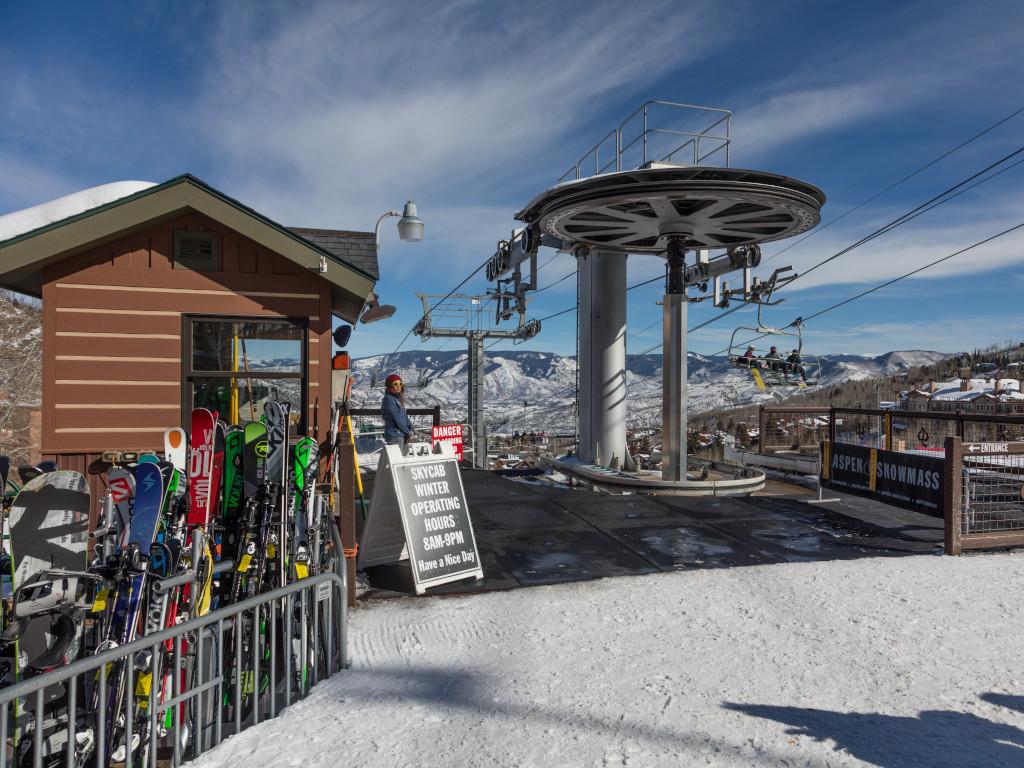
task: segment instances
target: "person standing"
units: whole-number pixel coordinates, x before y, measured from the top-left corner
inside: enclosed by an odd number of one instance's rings
[[[385,395],[382,402],[381,411],[384,421],[384,435],[386,444],[397,445],[411,442],[414,434],[414,430],[407,414],[403,395],[404,385],[401,377],[396,374],[392,374],[385,379]]]

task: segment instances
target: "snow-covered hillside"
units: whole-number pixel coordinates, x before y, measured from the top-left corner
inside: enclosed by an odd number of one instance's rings
[[[485,369],[485,417],[491,433],[510,433],[523,430],[546,431],[572,430],[576,382],[575,358],[534,351],[498,351],[487,354]],[[468,355],[465,351],[409,352],[356,359],[352,364],[355,380],[352,396],[356,407],[377,408],[383,395],[382,382],[388,374],[398,372],[407,383],[406,400],[409,407],[432,407],[440,404],[444,422],[463,422],[467,419]],[[759,390],[747,371],[730,368],[726,357],[705,357],[691,353],[688,358],[688,412],[697,413],[734,406],[777,401],[783,396],[771,389]],[[872,357],[838,355],[821,358],[821,383],[825,385],[892,374],[918,365],[933,364],[948,355],[929,351],[903,351]],[[628,422],[633,428],[661,423],[662,367],[661,355],[643,355],[630,360],[627,366]],[[376,373],[376,387],[370,386]]]

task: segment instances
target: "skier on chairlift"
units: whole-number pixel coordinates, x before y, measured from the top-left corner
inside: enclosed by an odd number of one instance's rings
[[[777,347],[773,345],[768,353],[765,357],[765,360],[768,361],[768,367],[773,371],[778,371],[782,360],[777,350]]]
[[[743,364],[749,367],[756,367],[756,356],[754,352],[754,348],[751,344],[747,349],[743,357]]]
[[[788,357],[786,362],[790,364],[790,369],[793,373],[803,377],[805,376],[805,370],[801,363],[801,357],[798,349],[794,349],[789,357]]]

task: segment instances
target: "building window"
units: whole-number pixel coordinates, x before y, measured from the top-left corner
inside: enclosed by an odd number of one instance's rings
[[[217,233],[204,231],[174,230],[174,250],[173,265],[175,269],[185,269],[201,271],[218,271]]]
[[[185,316],[183,332],[186,347],[183,356],[183,404],[186,415],[199,406],[217,412],[220,419],[230,424],[242,424],[259,420],[267,401],[290,403],[293,434],[306,434],[305,395],[307,384],[305,355],[307,330],[304,319],[213,317]]]

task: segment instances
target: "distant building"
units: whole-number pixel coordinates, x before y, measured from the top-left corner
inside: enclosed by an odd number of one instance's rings
[[[946,382],[931,381],[927,385],[916,387],[900,393],[898,401],[893,405],[898,409],[908,411],[980,413],[995,414],[1024,414],[1024,396],[1021,392],[1020,381],[1016,379],[985,378],[973,378],[970,369],[962,369],[959,376]]]

